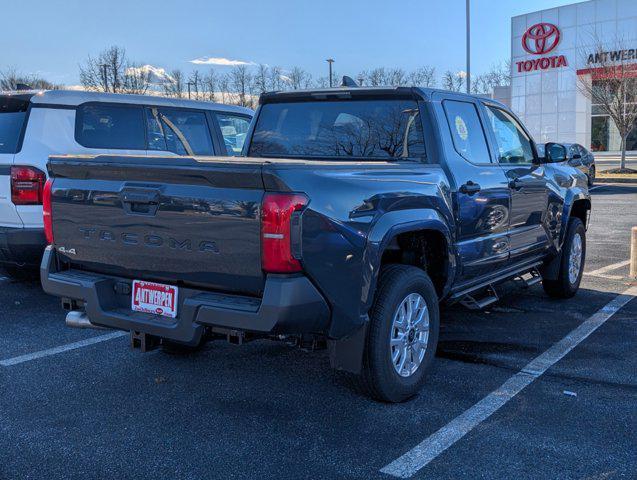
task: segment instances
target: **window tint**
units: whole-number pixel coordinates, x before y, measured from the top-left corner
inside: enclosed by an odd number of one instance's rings
[[[250,118],[243,116],[235,115],[224,113],[216,113],[217,120],[222,134],[228,155],[233,156],[240,155],[242,151],[250,124]]]
[[[204,112],[173,109],[147,108],[148,150],[154,150],[169,151],[181,155],[213,155],[213,150],[210,132]]]
[[[146,150],[143,117],[143,108],[135,106],[96,104],[78,106],[77,116],[76,137],[79,143],[87,148]]]
[[[472,103],[446,100],[444,106],[455,149],[459,153],[466,159],[474,163],[490,163],[491,160],[487,145],[485,134],[481,124],[476,106]]]
[[[498,149],[498,161],[502,164],[518,164],[531,163],[534,158],[530,139],[511,115],[504,111],[498,108],[487,106],[487,110],[490,123],[496,138]]]
[[[6,97],[0,99],[0,153],[16,153],[22,130],[24,124],[29,103],[28,101]]]
[[[372,158],[412,158],[420,160],[425,152],[422,128],[417,102],[410,100],[376,100],[365,100],[311,101],[294,103],[275,103],[262,105],[251,143],[250,156],[277,156],[313,158],[317,157]]]

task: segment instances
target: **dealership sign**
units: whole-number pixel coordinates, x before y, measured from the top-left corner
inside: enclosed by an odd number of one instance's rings
[[[557,26],[549,23],[538,23],[528,28],[522,37],[522,46],[527,53],[534,55],[545,55],[551,52],[558,46],[561,35],[560,31]],[[516,62],[517,72],[526,72],[556,68],[568,66],[565,55],[555,55],[553,56],[545,56],[524,61]]]

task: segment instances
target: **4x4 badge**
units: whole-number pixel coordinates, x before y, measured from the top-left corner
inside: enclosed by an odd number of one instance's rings
[[[68,249],[63,246],[61,246],[56,249],[61,253],[72,255],[76,255],[76,251],[75,248],[70,248]]]

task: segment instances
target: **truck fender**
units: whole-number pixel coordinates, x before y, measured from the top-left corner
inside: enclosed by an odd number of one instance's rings
[[[543,278],[549,280],[554,280],[558,278],[562,255],[562,248],[566,233],[569,219],[575,202],[582,200],[586,201],[588,211],[590,211],[591,204],[590,199],[590,195],[583,189],[578,187],[568,190],[564,202],[557,248],[557,254],[549,261],[542,266],[540,270]],[[585,227],[587,226],[587,222],[585,222]]]
[[[395,236],[403,233],[422,230],[433,230],[441,233],[445,237],[449,259],[449,265],[451,269],[447,276],[448,282],[452,280],[454,276],[456,263],[454,253],[452,249],[453,241],[448,222],[441,213],[433,209],[410,209],[390,212],[382,215],[369,232],[363,261],[364,279],[361,295],[363,314],[367,312],[372,305],[383,253],[390,242]]]
[[[368,235],[363,258],[363,278],[361,296],[361,308],[360,317],[364,319],[364,323],[357,329],[344,338],[328,341],[331,366],[336,369],[359,374],[362,368],[362,362],[369,320],[367,313],[371,307],[374,297],[374,293],[378,279],[383,251],[396,235],[412,231],[425,230],[434,230],[439,232],[443,235],[448,246],[449,255],[452,260],[449,264],[455,272],[455,258],[451,250],[452,242],[451,234],[444,217],[437,211],[433,209],[409,209],[385,213],[375,222]],[[448,274],[449,282],[453,277],[453,271]]]

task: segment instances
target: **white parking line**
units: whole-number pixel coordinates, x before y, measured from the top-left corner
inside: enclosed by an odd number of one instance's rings
[[[0,366],[7,367],[19,364],[52,355],[80,348],[113,339],[123,336],[128,335],[128,332],[116,331],[114,332],[93,337],[80,341],[67,344],[36,352],[15,357],[3,360],[0,360]]]
[[[608,320],[625,305],[637,296],[637,286],[633,286],[616,297],[572,331],[567,336],[530,362],[519,372],[507,380],[504,384],[426,439],[414,448],[381,469],[381,472],[400,478],[409,478],[462,438],[482,422],[488,418],[534,381]]]
[[[630,264],[630,260],[624,261],[609,265],[589,272],[585,272],[584,274],[590,276],[599,276],[604,278],[617,279],[622,279],[622,276],[612,275],[606,275],[607,272],[615,270]]]
[[[601,188],[607,185],[598,185],[596,186],[591,187],[587,190],[592,191],[596,189]]]

